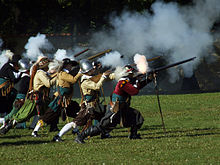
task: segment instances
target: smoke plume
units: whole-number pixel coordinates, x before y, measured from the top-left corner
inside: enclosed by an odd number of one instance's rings
[[[171,3],[155,2],[152,6],[153,14],[150,14],[146,11],[141,13],[124,11],[120,16],[112,16],[110,20],[112,28],[109,32],[101,31],[94,34],[91,40],[91,44],[93,44],[96,49],[110,48],[124,54],[128,57],[132,58],[135,53],[144,54],[148,58],[155,56],[154,51],[159,52],[170,52],[164,57],[168,64],[184,60],[196,56],[197,58],[192,62],[180,65],[183,69],[185,77],[191,77],[194,70],[197,66],[201,58],[210,56],[208,52],[211,48],[213,43],[213,37],[210,31],[213,25],[220,15],[220,0],[194,0],[193,5],[180,7],[177,3]],[[178,78],[179,74],[175,68],[169,68],[170,82],[175,82]],[[112,64],[113,66],[115,61],[114,60]]]
[[[134,60],[134,61],[137,67],[138,71],[142,73],[143,74],[145,74],[147,72],[148,68],[148,64],[145,56],[144,55],[136,54],[135,53]]]
[[[26,53],[24,53],[24,56],[26,56],[30,59],[36,61],[38,56],[44,56],[43,52],[42,54],[42,49],[46,50],[50,50],[54,47],[52,45],[48,40],[47,38],[46,40],[46,35],[42,34],[40,34],[38,33],[35,37],[31,37],[28,39],[28,43],[25,45]]]
[[[121,66],[121,67],[125,65],[125,63],[124,59],[123,59],[121,54],[117,51],[113,51],[113,52],[108,53],[107,52],[105,56],[98,59],[99,62],[101,62],[102,66],[107,67],[116,68],[117,66]]]

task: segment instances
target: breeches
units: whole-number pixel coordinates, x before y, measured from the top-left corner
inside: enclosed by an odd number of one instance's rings
[[[55,112],[51,109],[49,108],[44,114],[44,115],[39,118],[42,119],[45,123],[49,124],[58,123],[60,114],[61,114],[61,112],[60,108]]]
[[[74,120],[72,121],[75,122],[77,126],[82,126],[86,125],[88,120],[92,120],[95,119],[99,121],[100,121],[103,116],[104,116],[104,112],[100,111],[97,111],[94,107],[90,108],[89,108],[84,105],[83,106],[82,104],[81,109],[78,113],[78,114]],[[99,107],[98,105],[98,109],[101,109],[100,105]]]
[[[136,127],[137,129],[141,128],[142,125],[144,121],[144,119],[140,112],[137,110],[130,107],[129,108],[122,110],[120,110],[116,113],[114,113],[109,110],[101,120],[98,125],[98,126],[102,131],[103,132],[108,132],[115,128],[117,125],[118,124],[122,123],[124,127]]]

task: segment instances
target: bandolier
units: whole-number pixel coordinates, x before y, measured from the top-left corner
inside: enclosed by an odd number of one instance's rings
[[[16,96],[16,91],[14,88],[14,84],[18,82],[20,79],[22,74],[17,70],[19,69],[18,62],[21,58],[21,56],[19,55],[13,55],[11,59],[9,59],[9,61],[3,65],[0,71],[0,100],[1,108],[0,112],[5,112],[9,113],[12,107],[12,104]]]

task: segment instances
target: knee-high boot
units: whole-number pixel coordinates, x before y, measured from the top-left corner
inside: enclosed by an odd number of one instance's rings
[[[80,144],[85,143],[84,140],[86,137],[90,136],[90,137],[98,135],[102,132],[101,131],[97,126],[93,126],[89,127],[89,128],[85,130],[81,133],[78,135],[77,136],[75,140],[75,142],[80,143]]]
[[[132,126],[131,129],[131,131],[129,137],[131,139],[141,139],[140,134],[137,134],[137,127],[136,126]]]
[[[6,127],[4,127],[0,130],[0,134],[5,134],[12,128],[14,128],[12,127],[16,125],[17,124],[12,122],[14,121],[11,121],[4,126]]]

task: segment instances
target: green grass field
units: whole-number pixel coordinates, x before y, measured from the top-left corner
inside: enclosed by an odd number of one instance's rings
[[[74,137],[70,132],[62,137],[65,142],[57,143],[51,141],[53,137],[56,133],[49,133],[47,127],[39,131],[41,138],[34,138],[30,136],[32,130],[24,129],[17,129],[11,130],[5,135],[0,135],[0,165],[9,164],[220,164],[220,93],[207,93],[205,94],[166,95],[160,95],[161,104],[166,128],[166,135],[161,125],[161,120],[157,103],[156,96],[135,96],[132,100],[132,107],[141,111],[145,119],[145,121],[139,133],[141,134],[143,139],[139,140],[130,140],[127,138],[128,134],[128,129],[117,127],[111,134],[114,138],[101,140],[99,136],[90,138],[84,145],[74,143]],[[60,121],[59,129],[66,123]]]

